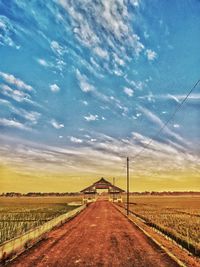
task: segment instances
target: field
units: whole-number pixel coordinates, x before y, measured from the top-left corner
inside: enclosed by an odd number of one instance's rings
[[[77,207],[73,205],[71,206],[66,203],[72,202],[81,201],[80,197],[73,197],[68,197],[8,197],[0,197],[0,244],[4,242],[20,235],[31,229],[36,227],[54,218]]]
[[[166,235],[177,241],[177,242],[196,254],[199,254],[200,244],[200,196],[136,196],[130,196],[130,210],[141,218],[145,220],[147,224],[156,228]]]

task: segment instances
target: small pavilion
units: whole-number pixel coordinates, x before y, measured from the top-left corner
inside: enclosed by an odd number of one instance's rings
[[[114,185],[102,177],[101,179],[94,183],[90,186],[80,191],[83,193],[83,203],[87,203],[96,201],[97,197],[100,195],[105,193],[106,192],[109,197],[109,201],[118,202],[122,202],[122,194],[124,191],[124,190]]]

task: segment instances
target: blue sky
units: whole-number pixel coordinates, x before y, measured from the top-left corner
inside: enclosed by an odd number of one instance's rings
[[[196,0],[180,1],[113,0],[79,1],[56,0],[52,1],[24,1],[16,0],[10,1],[0,0],[0,124],[1,162],[2,166],[11,166],[17,172],[21,171],[28,175],[36,170],[51,173],[64,173],[71,177],[83,176],[119,176],[119,182],[126,155],[132,157],[145,146],[149,139],[153,138],[152,144],[131,167],[138,177],[152,177],[159,172],[161,179],[172,179],[172,172],[184,173],[192,172],[195,177],[199,177],[200,113],[200,91],[198,86],[171,123],[155,138],[157,132],[168,119],[200,76],[199,72],[200,62],[200,2]]]

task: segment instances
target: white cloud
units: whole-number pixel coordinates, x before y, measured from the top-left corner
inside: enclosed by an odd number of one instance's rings
[[[71,142],[79,144],[84,142],[83,141],[83,140],[72,136],[71,135],[70,140]]]
[[[124,93],[128,95],[130,97],[132,97],[134,93],[134,92],[131,88],[125,87],[124,89]]]
[[[124,60],[119,57],[116,53],[113,53],[113,56],[116,63],[121,66],[124,66],[125,64]]]
[[[81,74],[79,70],[77,68],[76,72],[76,76],[79,83],[80,88],[83,92],[87,93],[95,90],[94,86],[89,83],[87,77],[85,75]]]
[[[138,7],[140,3],[140,0],[130,0],[130,2],[134,7]]]
[[[180,128],[180,125],[178,124],[174,124],[173,127],[176,128]]]
[[[16,114],[22,117],[31,122],[32,125],[36,125],[37,124],[39,119],[41,115],[41,114],[35,111],[26,111],[26,110],[21,108],[19,109],[12,107],[12,111]]]
[[[17,89],[13,89],[9,86],[4,84],[1,84],[0,86],[2,90],[1,92],[2,94],[11,98],[18,102],[21,102],[25,101],[30,100],[30,95],[22,91],[16,90]]]
[[[139,36],[134,32],[132,19],[135,15],[133,9],[128,9],[128,1],[114,0],[110,1],[106,0],[96,1],[84,1],[84,3],[78,0],[69,3],[67,0],[59,0],[60,5],[64,8],[67,13],[75,36],[82,44],[91,49],[94,53],[100,57],[113,62],[113,52],[118,56],[114,60],[119,66],[124,64],[123,60],[119,60],[122,55],[124,60],[131,59],[127,56],[129,51],[132,51],[132,56],[138,56],[144,48]],[[140,1],[132,1],[133,6],[138,6]],[[118,75],[119,71],[115,70]],[[79,9],[81,4],[81,10]]]
[[[157,53],[154,51],[150,49],[147,49],[146,51],[146,55],[149,61],[152,61],[156,59],[157,57]]]
[[[108,61],[109,57],[108,53],[105,49],[104,51],[101,47],[95,47],[94,50],[95,53],[99,56],[104,59],[107,59]]]
[[[88,121],[94,121],[98,120],[98,115],[94,115],[90,114],[89,116],[84,116],[85,120]]]
[[[51,64],[49,63],[44,59],[39,58],[38,60],[37,58],[37,62],[41,65],[45,67],[51,67]]]
[[[168,98],[171,99],[175,100],[177,103],[180,103],[180,99],[179,101],[178,97],[174,96],[175,95],[168,94]]]
[[[64,128],[64,124],[61,124],[56,121],[57,120],[52,119],[50,123],[51,123],[51,124],[54,128],[59,129]]]
[[[51,84],[50,86],[50,90],[55,93],[60,91],[60,90],[59,86],[55,84]]]
[[[3,105],[10,106],[12,104],[8,101],[3,99],[0,99],[0,103]]]
[[[60,46],[58,42],[54,41],[52,41],[51,44],[51,48],[56,54],[61,55],[62,55],[64,51],[62,46],[61,45]]]
[[[7,17],[1,15],[0,18],[0,45],[5,45],[19,49],[20,47],[20,46],[15,44],[14,40],[12,39],[15,34],[16,36],[17,32],[17,31],[13,24],[11,22]]]
[[[160,95],[154,95],[153,97],[156,99],[171,100],[171,99],[173,100],[179,104],[186,98],[186,95],[168,94],[162,94]],[[200,100],[200,95],[199,93],[195,93],[190,95],[189,95],[187,99],[187,103],[189,101],[196,101]],[[144,97],[139,97],[142,98],[147,98],[147,96],[142,96]]]
[[[165,127],[163,128],[162,132],[173,138],[174,138],[181,143],[185,145],[187,145],[187,143],[181,136],[176,133],[172,131],[166,126],[164,127],[164,122],[155,114],[149,110],[143,107],[139,107],[140,111],[142,111],[142,112],[148,119],[154,123],[159,126],[159,128]]]
[[[84,101],[81,102],[86,106],[88,106],[88,102],[84,100]]]
[[[127,155],[134,155],[140,151],[145,145],[149,137],[135,132],[135,140],[132,136],[121,140],[105,135],[101,133],[93,132],[90,140],[86,141],[84,147],[80,145],[74,146],[73,149],[45,145],[43,144],[31,142],[17,138],[13,138],[0,134],[0,140],[1,144],[0,149],[0,159],[3,151],[4,159],[13,166],[18,166],[21,171],[21,169],[29,171],[31,174],[35,169],[44,171],[46,170],[57,173],[69,172],[72,173],[82,172],[84,166],[84,175],[87,173],[91,175],[91,173],[98,175],[101,173],[108,175],[111,173],[117,177],[121,175],[125,176],[125,171],[122,175],[122,166]],[[173,170],[187,170],[193,167],[195,172],[199,170],[199,158],[186,153],[179,153],[182,151],[182,147],[172,142],[170,143],[164,143],[154,140],[150,147],[145,150],[141,157],[132,164],[130,164],[130,170],[134,169],[135,175],[145,175],[150,176],[155,175],[155,171],[169,172]],[[4,144],[2,147],[2,143],[5,144],[5,140],[17,144],[14,146],[10,146],[11,152],[9,150]],[[97,139],[99,141],[97,142],[91,139]],[[13,153],[16,157],[10,157]],[[144,158],[145,156],[145,166],[144,163]]]
[[[135,89],[138,90],[142,91],[147,85],[145,81],[139,81],[129,80],[125,75],[125,79],[128,84]]]
[[[17,121],[13,120],[9,120],[5,118],[0,118],[0,126],[10,127],[17,128],[23,130],[31,131],[32,129],[29,127],[28,127],[25,125]]]
[[[15,86],[18,88],[27,90],[28,91],[32,91],[33,89],[32,87],[21,80],[15,77],[14,75],[6,73],[0,72],[0,77],[2,77],[6,82]]]

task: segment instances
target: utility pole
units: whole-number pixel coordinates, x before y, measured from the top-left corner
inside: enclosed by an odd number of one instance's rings
[[[115,186],[115,178],[113,176],[113,186]],[[114,187],[113,189],[113,203],[114,201]]]
[[[129,157],[127,157],[127,217],[129,214]]]

